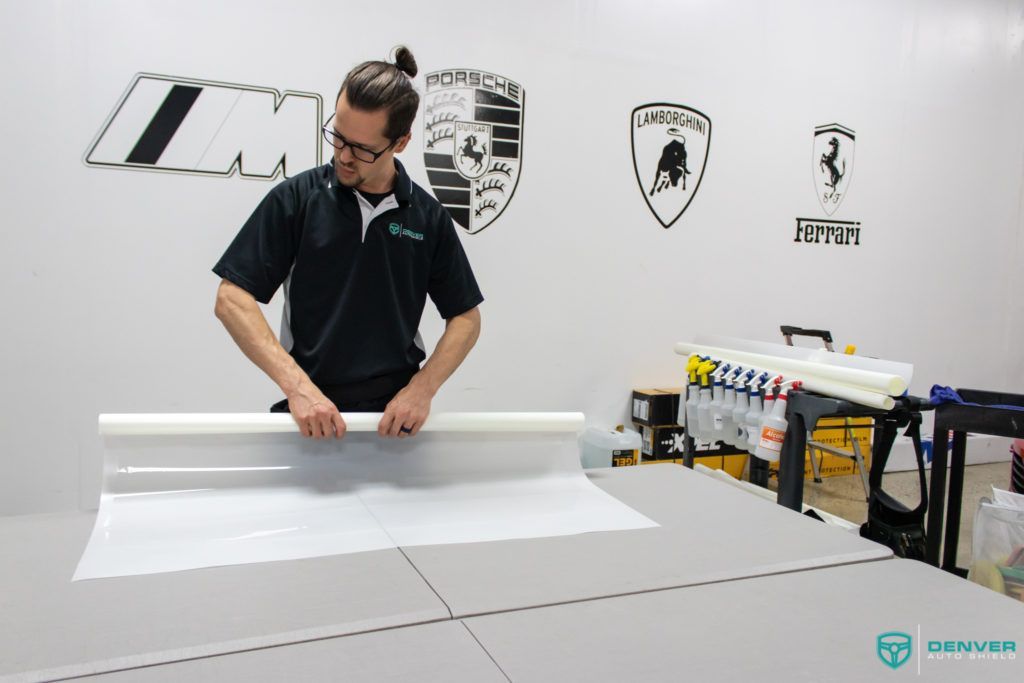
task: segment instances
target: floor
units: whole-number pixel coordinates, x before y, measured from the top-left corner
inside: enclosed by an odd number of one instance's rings
[[[1009,489],[1010,477],[1010,462],[988,464],[970,465],[965,468],[965,476],[957,563],[959,567],[968,568],[971,562],[971,544],[974,515],[981,497],[991,497],[991,488]],[[804,481],[804,503],[821,509],[858,524],[866,522],[867,504],[860,475],[856,475],[823,478],[820,484],[810,479]],[[916,471],[886,473],[883,482],[883,489],[910,507],[915,506],[919,500],[918,475]],[[774,479],[770,488],[776,488]],[[930,486],[930,470],[928,476]]]

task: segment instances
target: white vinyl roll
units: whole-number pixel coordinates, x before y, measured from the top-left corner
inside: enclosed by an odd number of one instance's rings
[[[729,360],[764,368],[775,368],[798,379],[820,379],[891,396],[900,396],[907,390],[907,383],[903,378],[897,375],[853,368],[842,367],[818,363],[711,346],[680,342],[675,345],[676,353],[687,356],[696,353]]]
[[[106,436],[125,435],[250,434],[299,432],[291,414],[251,413],[183,413],[179,414],[101,414],[98,421],[99,433]],[[527,412],[480,413],[461,412],[430,415],[420,431],[477,432],[577,432],[583,429],[585,419],[583,413],[573,412],[549,413]],[[342,413],[348,432],[376,432],[382,413]]]
[[[405,439],[382,438],[375,433],[379,414],[346,414],[350,432],[341,439],[312,440],[298,434],[290,415],[104,415],[100,425],[105,450],[103,491],[94,530],[74,576],[74,580],[183,570],[211,566],[294,559],[418,545],[491,541],[652,527],[658,525],[592,484],[581,468],[577,438],[585,420],[581,413],[465,413],[432,415],[423,432]]]

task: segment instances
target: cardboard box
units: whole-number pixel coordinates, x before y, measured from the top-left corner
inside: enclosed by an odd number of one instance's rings
[[[632,420],[635,424],[650,426],[675,425],[678,413],[681,389],[680,387],[661,389],[635,389],[632,394]]]
[[[671,463],[679,465],[683,465],[683,461],[680,457],[679,459],[672,459],[648,460],[646,459],[641,461],[641,465],[645,465],[658,464]]]
[[[845,418],[823,418],[819,420],[811,438],[815,441],[853,453],[853,447],[850,437],[850,430],[858,443],[864,462],[865,471],[870,471],[871,453],[871,445],[873,430],[873,419],[869,417],[849,418],[852,427],[849,431],[844,428]],[[851,459],[816,451],[821,478],[852,475],[857,473],[855,462]],[[813,479],[813,472],[809,450],[805,455],[804,479]],[[771,463],[770,474],[777,477],[778,463]]]
[[[736,479],[741,479],[747,464],[748,454],[744,453],[742,454],[722,455],[723,464],[722,469],[731,476]]]
[[[726,456],[716,455],[694,456],[694,465],[701,464],[712,469],[724,470],[736,479],[740,479],[746,466],[747,454],[724,455]],[[640,463],[644,465],[664,463],[684,464],[682,458],[672,459],[650,459],[644,458]]]
[[[683,453],[685,434],[685,428],[681,426],[672,424],[668,425],[652,426],[634,423],[642,438],[641,445],[641,460],[659,460],[681,458]]]
[[[845,418],[828,418],[820,419],[812,435],[812,440],[853,453],[853,447],[849,432],[858,443],[864,462],[865,471],[870,471],[873,418],[849,418],[852,430],[844,430]],[[855,462],[851,459],[816,451],[818,458],[821,477],[843,476],[857,473]],[[810,453],[805,454],[805,478],[811,479],[813,475]]]
[[[686,433],[684,427],[675,424],[652,426],[633,424],[642,436],[641,455],[642,460],[659,460],[681,458],[683,454],[684,442]],[[739,454],[745,456],[746,452],[720,442],[716,442],[710,445],[695,441],[694,457],[709,455],[722,456]]]

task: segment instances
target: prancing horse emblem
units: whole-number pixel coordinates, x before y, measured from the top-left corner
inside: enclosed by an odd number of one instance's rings
[[[834,123],[816,127],[814,135],[813,154],[813,173],[816,192],[822,207],[829,216],[835,213],[848,191],[853,170],[855,135],[854,131],[841,125]]]
[[[465,137],[465,142],[459,153],[461,163],[467,156],[474,162],[469,169],[471,173],[482,170],[484,166],[483,161],[487,155],[487,146],[485,142],[479,151],[476,150],[477,140],[476,135],[469,135]]]
[[[842,160],[843,171],[840,171],[835,164],[839,154],[839,142],[836,137],[832,137],[828,143],[830,150],[827,154],[822,154],[820,164],[823,170],[827,170],[831,180],[825,184],[836,191],[839,182],[845,173],[846,163],[845,159]]]

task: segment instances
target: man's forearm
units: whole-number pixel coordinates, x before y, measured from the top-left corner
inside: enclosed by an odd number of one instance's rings
[[[477,341],[480,331],[480,315],[478,307],[450,319],[446,323],[446,328],[435,349],[427,361],[409,384],[420,384],[433,395],[461,364]]]
[[[276,383],[286,395],[291,395],[303,384],[310,381],[306,374],[283,348],[271,330],[255,299],[243,289],[225,280],[218,291],[215,313],[244,354]]]
[[[334,404],[326,398],[294,360],[283,348],[271,330],[256,301],[248,292],[224,279],[218,290],[215,312],[243,353],[280,387],[287,398],[289,411],[304,436],[316,438],[342,437],[346,430],[345,422]]]

